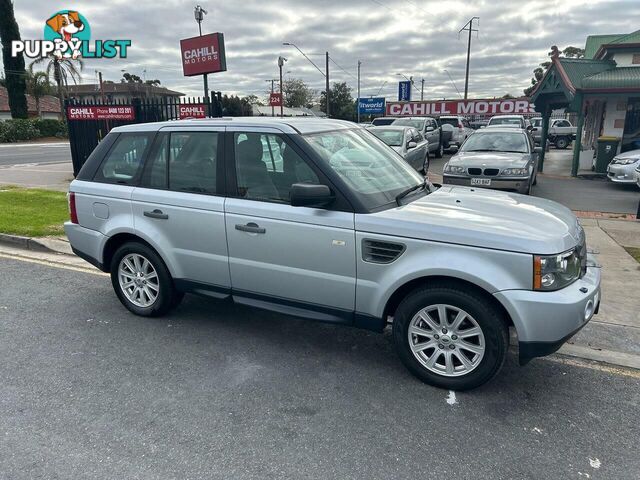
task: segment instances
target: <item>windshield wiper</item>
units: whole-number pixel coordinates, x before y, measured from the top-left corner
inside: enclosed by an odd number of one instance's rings
[[[427,179],[425,178],[423,182],[420,184],[415,185],[403,191],[397,195],[395,199],[398,206],[401,206],[401,199],[405,197],[412,192],[417,190],[422,187],[426,189],[427,187]]]

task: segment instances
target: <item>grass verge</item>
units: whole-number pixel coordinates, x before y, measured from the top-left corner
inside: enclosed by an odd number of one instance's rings
[[[640,263],[640,248],[634,247],[624,247],[627,252],[638,262]]]
[[[68,219],[68,207],[65,193],[41,189],[29,189],[12,186],[0,186],[0,233],[33,237],[59,235],[63,233],[63,222]]]

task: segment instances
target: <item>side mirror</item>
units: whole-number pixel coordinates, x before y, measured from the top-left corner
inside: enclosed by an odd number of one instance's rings
[[[407,143],[407,149],[412,149],[417,147],[417,143],[414,141],[410,141],[408,142]]]
[[[427,132],[431,132],[435,130],[434,129],[432,126],[427,126],[426,130]]]
[[[292,206],[297,206],[320,207],[325,206],[336,198],[331,194],[330,188],[325,185],[298,183],[291,185],[290,196],[290,202]]]

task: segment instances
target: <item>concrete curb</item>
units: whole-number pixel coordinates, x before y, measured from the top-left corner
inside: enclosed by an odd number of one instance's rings
[[[72,255],[70,247],[66,242],[59,240],[44,238],[34,238],[0,233],[0,244],[22,249],[40,252]]]
[[[557,354],[607,363],[613,365],[636,369],[640,370],[640,355],[636,355],[632,354],[608,350],[596,349],[577,345],[565,344],[558,350]]]

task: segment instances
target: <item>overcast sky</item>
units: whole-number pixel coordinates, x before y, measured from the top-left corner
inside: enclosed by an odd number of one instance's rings
[[[324,58],[319,55],[328,50],[333,61],[330,65],[332,81],[346,81],[356,92],[356,61],[362,61],[362,96],[380,94],[392,100],[397,94],[398,73],[412,75],[418,86],[421,78],[425,78],[425,98],[456,98],[458,94],[444,70],[448,70],[459,90],[463,92],[467,38],[457,32],[472,16],[480,17],[478,34],[473,36],[469,88],[469,98],[485,98],[510,94],[519,95],[529,83],[533,67],[545,59],[551,45],[584,47],[586,35],[630,32],[640,27],[640,0],[534,0],[448,0],[444,1],[414,0],[250,0],[218,1],[202,0],[201,5],[209,12],[203,24],[203,33],[224,32],[228,72],[209,75],[210,88],[240,95],[254,94],[263,97],[268,86],[267,80],[277,77],[277,56],[282,55],[288,58],[285,77],[301,78],[319,92],[324,86],[323,76],[293,48],[282,46],[282,42],[295,43],[324,69]],[[95,83],[95,69],[101,70],[105,79],[118,81],[123,69],[149,79],[160,78],[163,86],[196,96],[202,92],[202,77],[183,77],[180,61],[179,39],[197,35],[197,25],[192,14],[196,1],[163,0],[127,0],[89,1],[15,0],[16,15],[23,39],[41,39],[45,20],[59,9],[76,9],[86,17],[92,28],[92,39],[132,39],[128,59],[86,60],[82,83]]]

